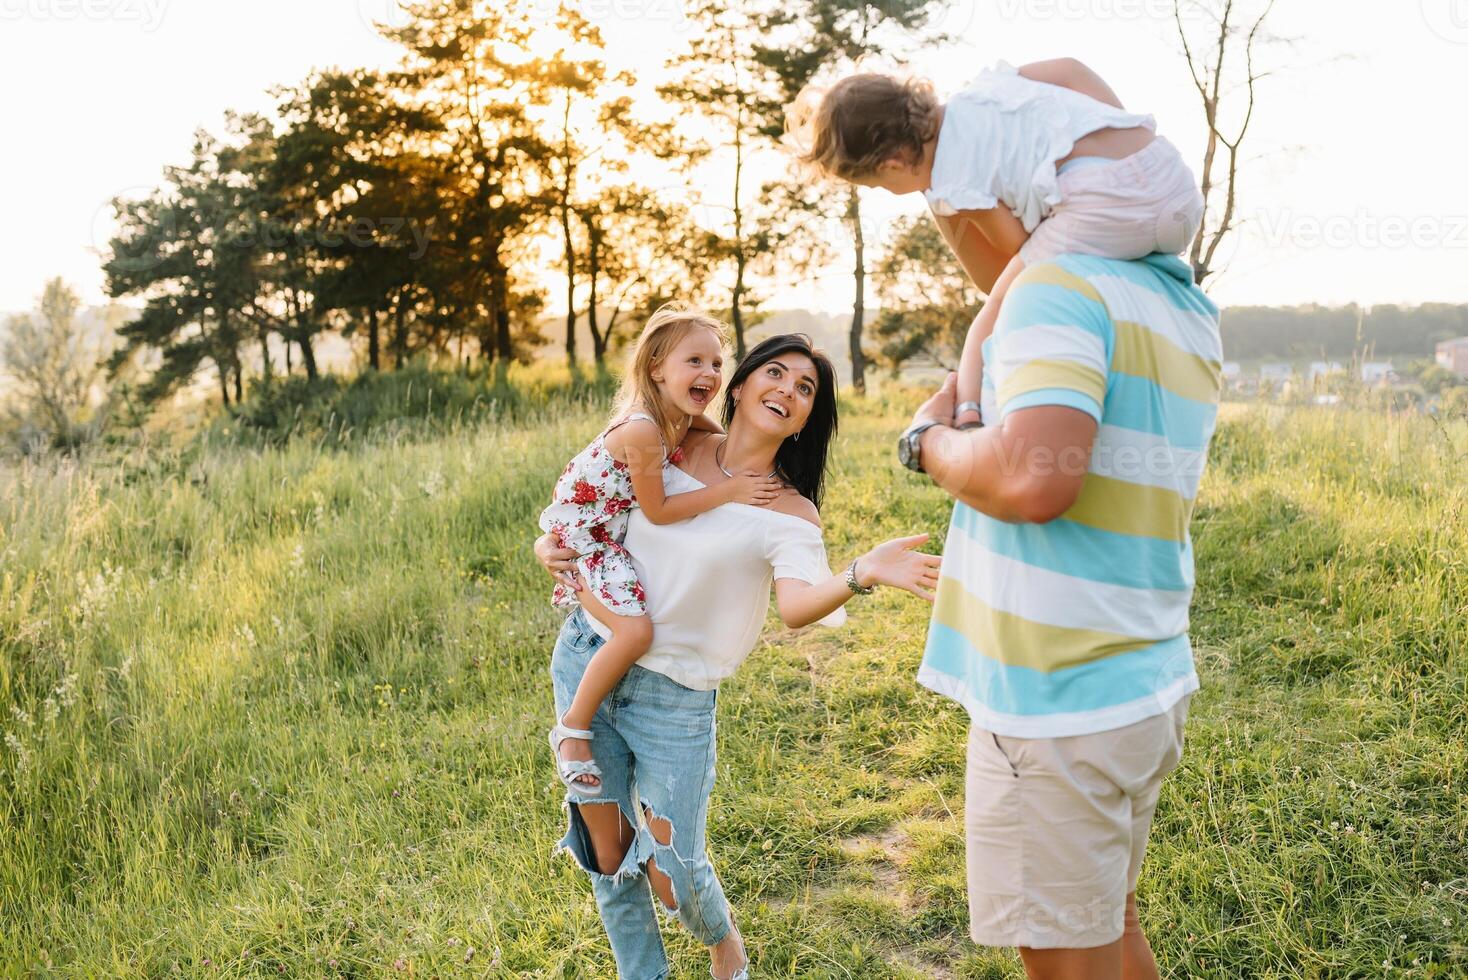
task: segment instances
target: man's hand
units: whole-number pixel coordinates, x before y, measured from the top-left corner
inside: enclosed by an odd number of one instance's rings
[[[910,425],[915,425],[925,421],[936,421],[946,426],[953,426],[956,403],[957,375],[951,371],[946,377],[939,389],[919,407]]]

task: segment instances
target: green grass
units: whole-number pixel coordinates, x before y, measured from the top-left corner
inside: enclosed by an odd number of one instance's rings
[[[261,452],[216,441],[180,455],[138,453],[104,465],[29,467],[0,481],[0,975],[25,976],[611,976],[611,959],[584,876],[550,853],[564,826],[543,733],[551,717],[547,662],[558,619],[527,549],[552,478],[599,421],[591,407],[552,418],[508,419],[354,440],[341,451],[299,438]],[[1142,915],[1166,974],[1185,978],[1461,976],[1468,972],[1468,794],[1464,794],[1468,710],[1468,431],[1410,418],[1236,410],[1222,423],[1195,520],[1199,578],[1193,628],[1202,680],[1181,768],[1166,782],[1141,888]],[[721,690],[719,778],[710,814],[709,842],[761,975],[801,977],[1021,977],[1016,957],[967,944],[962,841],[964,715],[914,683],[927,609],[904,594],[857,601],[847,630],[789,633],[773,623],[748,664]],[[848,404],[825,518],[833,563],[886,536],[947,526],[943,497],[893,465],[890,446],[906,402]],[[677,977],[706,976],[706,958],[684,932],[666,930]]]

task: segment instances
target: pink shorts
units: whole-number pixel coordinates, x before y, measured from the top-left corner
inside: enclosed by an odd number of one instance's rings
[[[1136,259],[1155,252],[1178,254],[1189,248],[1202,220],[1203,201],[1197,183],[1175,146],[1159,135],[1145,147],[1132,155],[1103,164],[1084,166],[1058,174],[1058,186],[1063,199],[1037,227],[1017,255],[1028,266],[1063,253],[1078,253],[1125,260]]]

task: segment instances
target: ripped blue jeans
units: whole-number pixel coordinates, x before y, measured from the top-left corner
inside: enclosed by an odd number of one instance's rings
[[[628,980],[657,980],[668,975],[669,968],[660,936],[647,869],[649,859],[671,881],[677,919],[706,947],[719,943],[731,929],[728,904],[705,849],[705,823],[714,775],[716,691],[696,691],[634,664],[599,708],[592,722],[592,754],[602,773],[602,794],[590,799],[568,791],[569,830],[560,844],[588,874],[621,978]],[[554,646],[551,669],[557,718],[568,709],[588,661],[603,642],[579,607],[567,619]],[[617,805],[636,834],[614,874],[601,874],[580,807]],[[670,845],[659,844],[646,823],[661,817],[671,826]]]

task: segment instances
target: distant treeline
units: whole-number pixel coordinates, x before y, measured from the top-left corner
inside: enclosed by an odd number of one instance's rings
[[[147,404],[212,370],[224,405],[243,403],[246,388],[301,369],[313,382],[321,373],[316,350],[330,337],[359,346],[369,369],[394,369],[421,356],[497,366],[530,359],[549,338],[537,326],[555,288],[565,308],[563,351],[570,362],[587,359],[575,342],[584,317],[594,363],[633,331],[640,315],[673,298],[727,314],[738,353],[769,294],[832,258],[832,235],[849,228],[860,255],[861,201],[852,187],[838,192],[790,174],[782,147],[784,108],[811,78],[848,72],[863,58],[933,41],[944,0],[886,0],[880,5],[834,0],[695,0],[678,6],[689,27],[683,43],[644,56],[656,79],[609,66],[599,28],[573,2],[424,0],[404,5],[400,24],[379,26],[403,55],[395,70],[323,70],[273,90],[273,113],[227,113],[222,134],[198,130],[190,162],[165,168],[163,182],[145,196],[117,199],[118,229],[103,251],[108,295],[145,304],[110,361],[115,378],[148,351],[160,360],[138,392]],[[853,276],[853,381],[860,387],[864,369],[860,336],[866,268],[859,258]]]
[[[1223,309],[1221,327],[1226,358],[1241,361],[1275,358],[1288,360],[1312,357],[1344,360],[1363,350],[1378,358],[1400,357],[1416,359],[1432,357],[1437,343],[1447,339],[1468,335],[1468,305],[1433,303],[1412,307],[1385,305],[1364,308],[1353,305],[1334,307],[1311,305],[1291,307],[1237,306]]]

